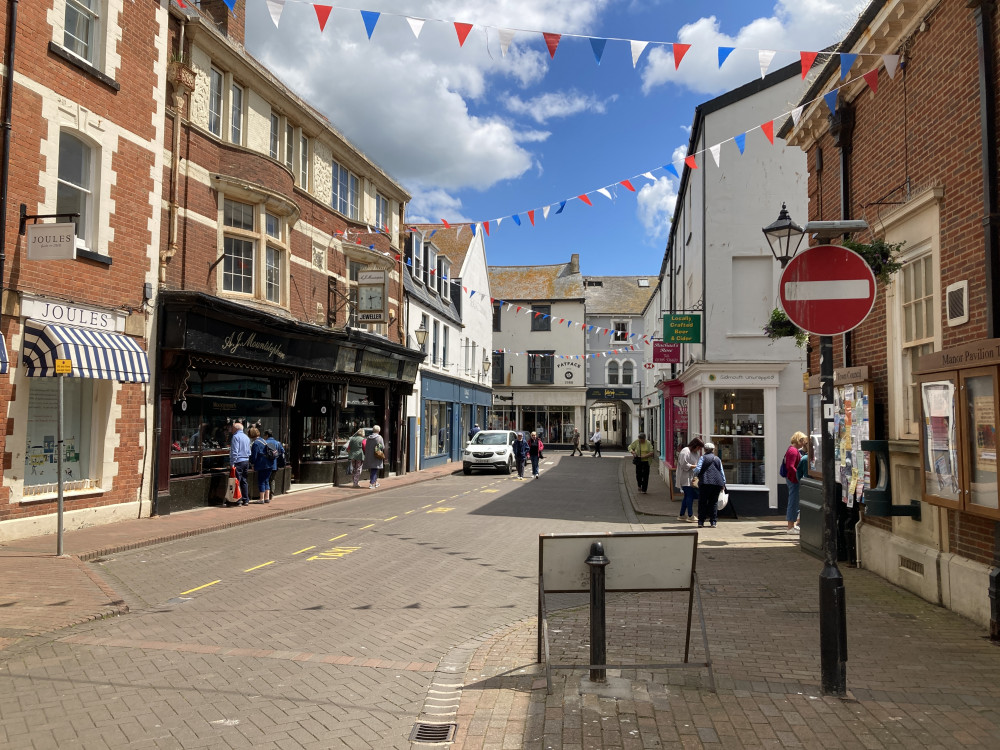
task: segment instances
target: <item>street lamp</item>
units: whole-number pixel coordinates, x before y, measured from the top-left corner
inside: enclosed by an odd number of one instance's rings
[[[802,228],[792,221],[786,207],[784,201],[776,221],[764,228],[762,230],[768,242],[772,253],[783,269],[793,257],[794,257],[805,235]]]
[[[426,340],[427,334],[428,333],[425,327],[423,321],[419,328],[414,331],[414,334],[419,348],[422,350]]]
[[[819,582],[819,605],[821,661],[821,687],[823,694],[846,696],[847,631],[846,626],[846,602],[843,577],[837,564],[837,511],[839,500],[837,492],[834,458],[833,417],[833,337],[820,335],[820,370],[822,415],[821,426],[821,462],[823,482],[823,541],[824,565]],[[806,232],[792,221],[783,202],[778,220],[763,229],[775,257],[784,268],[797,251]],[[837,229],[842,233],[853,231],[852,222],[824,222],[832,232]]]
[[[484,356],[482,364],[482,367],[484,374],[488,374],[491,364],[490,352],[488,350],[484,350]]]

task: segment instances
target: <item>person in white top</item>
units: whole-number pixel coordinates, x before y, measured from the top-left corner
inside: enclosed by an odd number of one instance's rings
[[[694,502],[698,497],[698,488],[692,486],[693,472],[696,467],[704,445],[703,441],[696,437],[679,452],[676,471],[677,484],[684,493],[678,520],[693,521]]]
[[[602,441],[601,431],[598,426],[591,437],[591,443],[593,444],[594,450],[593,457],[602,457],[601,450],[601,439]]]

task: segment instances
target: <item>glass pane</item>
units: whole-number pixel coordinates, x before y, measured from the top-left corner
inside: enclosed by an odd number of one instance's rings
[[[926,334],[923,326],[924,320],[923,312],[925,303],[922,301],[916,301],[912,308],[913,326],[913,340],[919,340],[924,338]]]
[[[24,475],[25,495],[56,492],[59,479],[57,468],[59,446],[56,441],[58,412],[58,382],[56,378],[31,378],[28,387],[28,411]],[[96,486],[99,468],[95,471],[90,455],[90,441],[93,403],[95,398],[92,379],[65,378],[63,394],[63,440],[62,451],[64,488],[69,489],[85,489]]]
[[[254,227],[253,205],[241,203],[227,199],[224,203],[224,226],[252,231]]]
[[[983,507],[998,508],[996,426],[993,376],[983,375],[966,379],[964,383],[967,421],[969,428],[966,436],[970,477],[969,498],[970,502]]]
[[[266,300],[280,304],[281,252],[277,249],[272,247],[268,247],[267,252],[265,286]]]
[[[71,51],[86,60],[93,62],[91,58],[92,51],[91,43],[96,17],[91,9],[93,0],[68,0],[66,4],[65,19],[64,46]]]
[[[957,502],[960,498],[955,419],[955,383],[950,380],[921,383],[924,437],[923,454],[924,486],[926,494]]]
[[[266,231],[267,235],[276,239],[281,239],[280,230],[280,224],[277,217],[266,212],[265,217]]]
[[[904,342],[911,342],[914,338],[913,307],[908,305],[903,308],[904,326]]]
[[[224,245],[223,286],[225,290],[240,293],[253,294],[253,258],[254,242],[230,237],[225,237]]]
[[[70,183],[78,187],[85,188],[89,180],[89,149],[78,139],[67,133],[60,133],[58,177],[62,181]]]

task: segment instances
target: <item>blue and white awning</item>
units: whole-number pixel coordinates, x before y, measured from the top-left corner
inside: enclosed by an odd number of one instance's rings
[[[22,360],[28,377],[50,377],[56,375],[56,359],[69,359],[72,363],[71,377],[116,380],[124,382],[149,382],[149,370],[147,353],[134,340],[125,335],[30,320],[24,322]]]
[[[0,375],[8,373],[8,369],[9,363],[5,340],[2,333],[0,333]]]

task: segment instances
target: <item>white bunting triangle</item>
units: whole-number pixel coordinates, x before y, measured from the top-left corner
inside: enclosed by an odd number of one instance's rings
[[[601,188],[596,191],[606,196],[609,200],[614,200],[610,192],[607,188]]]
[[[710,152],[714,160],[716,167],[719,167],[720,163],[720,156],[721,144],[717,144],[710,147]]]
[[[900,59],[900,55],[883,55],[883,61],[885,65],[886,71],[890,78],[890,79],[894,78]]]
[[[765,50],[763,49],[758,52],[761,74],[761,78],[764,78],[771,63],[776,53],[775,50]]]
[[[281,15],[285,4],[285,0],[267,0],[267,5],[272,21],[277,29],[278,28]]]
[[[496,224],[497,228],[499,228],[503,219],[504,218],[497,218],[496,220]]]
[[[791,113],[793,124],[797,126],[801,118],[803,110],[803,106],[800,105],[794,109]]]
[[[543,213],[543,218],[547,220],[551,207],[550,205],[547,205],[542,209]]]
[[[417,18],[407,17],[407,21],[415,37],[419,39],[420,34],[425,21],[422,19]]]
[[[505,57],[510,45],[511,44],[516,32],[511,29],[498,29],[501,53]]]
[[[634,69],[637,65],[638,60],[648,43],[645,41],[641,41],[631,40],[630,42],[633,65]]]
[[[656,182],[656,178],[653,176],[651,172],[646,172],[642,174],[642,176],[648,178],[651,182]]]

